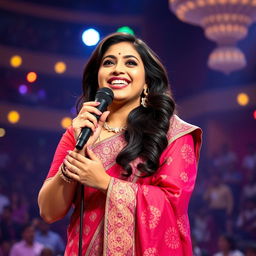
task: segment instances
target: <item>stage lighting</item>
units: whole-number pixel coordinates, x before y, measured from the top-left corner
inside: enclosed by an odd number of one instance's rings
[[[94,29],[90,28],[92,29],[88,29],[84,31],[82,35],[82,39],[85,45],[89,46],[93,46],[97,44],[99,41],[100,37],[99,32]]]
[[[5,136],[6,132],[4,128],[0,128],[0,137],[4,137]]]
[[[29,72],[26,77],[27,81],[31,83],[35,82],[37,78],[37,74],[34,72]]]
[[[61,74],[65,72],[66,70],[66,64],[63,62],[56,62],[55,66],[54,67],[56,73]]]
[[[25,85],[23,84],[19,86],[19,93],[24,95],[25,94],[27,93],[28,89],[29,88]]]
[[[17,111],[13,110],[14,111],[10,111],[7,116],[7,118],[10,123],[14,123],[13,124],[18,122],[20,118],[20,115]]]
[[[118,32],[130,34],[134,35],[135,34],[133,30],[129,27],[128,26],[125,26],[118,28],[117,31]]]
[[[10,64],[11,66],[16,68],[20,66],[22,64],[22,60],[21,56],[15,55],[16,56],[12,56],[10,60]]]
[[[61,126],[65,129],[71,126],[72,122],[72,119],[68,117],[64,117],[61,121]]]
[[[239,93],[237,96],[237,100],[238,104],[242,106],[246,106],[249,102],[249,96],[245,93]]]
[[[256,110],[255,109],[253,113],[253,117],[256,121]]]

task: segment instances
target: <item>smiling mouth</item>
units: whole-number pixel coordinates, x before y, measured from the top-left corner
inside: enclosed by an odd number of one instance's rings
[[[129,86],[130,81],[127,79],[115,77],[113,77],[108,80],[109,85],[113,88],[122,88],[127,86],[128,84]]]

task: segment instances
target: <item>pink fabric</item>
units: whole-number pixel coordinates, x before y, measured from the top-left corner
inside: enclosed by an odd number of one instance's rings
[[[161,167],[153,176],[146,178],[137,178],[136,173],[139,174],[136,167],[141,160],[137,159],[132,163],[133,174],[127,181],[120,177],[121,167],[114,163],[114,159],[125,145],[123,135],[115,136],[96,145],[93,150],[101,159],[109,175],[113,177],[109,186],[107,195],[93,188],[85,187],[85,204],[83,246],[83,255],[155,255],[166,255],[187,256],[192,255],[189,222],[187,213],[189,200],[195,184],[197,164],[201,142],[201,131],[196,127],[186,123],[175,116],[171,119],[170,131],[168,133],[169,144],[160,157]],[[79,224],[78,207],[76,207],[72,217],[68,232],[68,241],[65,255],[77,255],[78,247]],[[51,169],[47,177],[54,176],[68,149],[72,149],[75,144],[71,130],[68,130],[59,145]]]

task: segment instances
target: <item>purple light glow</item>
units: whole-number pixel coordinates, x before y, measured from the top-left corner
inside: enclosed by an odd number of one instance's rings
[[[26,85],[20,85],[19,88],[19,93],[23,95],[27,93],[28,89]]]

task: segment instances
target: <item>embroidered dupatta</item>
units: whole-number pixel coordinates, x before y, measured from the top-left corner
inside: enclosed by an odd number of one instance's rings
[[[123,134],[114,136],[95,145],[93,151],[101,160],[108,174],[112,176],[107,195],[100,191],[89,187],[85,187],[85,204],[83,242],[83,255],[101,255],[108,256],[112,255],[119,256],[129,255],[158,256],[164,255],[187,256],[192,255],[192,251],[189,222],[187,213],[189,200],[195,184],[197,165],[201,143],[201,130],[197,127],[184,122],[176,116],[172,116],[169,131],[167,135],[169,144],[160,157],[161,166],[154,175],[146,178],[138,178],[139,173],[136,167],[141,160],[137,159],[131,163],[133,174],[126,180],[120,176],[122,169],[115,162],[116,156],[126,144]],[[68,239],[65,256],[72,256],[77,255],[78,249],[79,227],[79,200],[75,200],[75,209],[68,230]],[[67,140],[63,139],[66,143],[59,143],[48,177],[53,176],[56,168],[62,161],[66,154],[66,150],[71,149],[75,144],[75,140],[71,138],[71,130]]]

